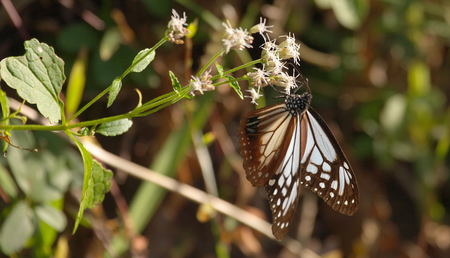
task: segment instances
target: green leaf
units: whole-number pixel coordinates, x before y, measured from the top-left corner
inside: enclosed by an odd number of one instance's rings
[[[330,3],[334,0],[314,0],[315,4],[320,8],[321,8],[325,9],[330,8],[332,3]]]
[[[3,252],[8,255],[12,254],[20,250],[24,246],[28,239],[32,236],[34,229],[33,219],[32,215],[32,211],[25,201],[20,201],[13,208],[8,216],[5,220],[0,231],[0,246]]]
[[[121,37],[119,29],[115,27],[108,29],[104,34],[102,40],[101,40],[99,49],[100,55],[101,60],[106,61],[110,59],[118,49],[120,47],[121,41]]]
[[[151,51],[151,49],[148,48],[141,50],[134,58],[131,65],[130,66],[121,76],[115,79],[110,87],[111,87],[108,98],[107,108],[111,106],[115,100],[117,96],[120,91],[122,85],[122,81],[121,81],[128,73],[133,72],[141,72],[152,62],[155,57],[155,51]]]
[[[65,80],[64,69],[64,62],[54,53],[54,49],[46,44],[34,39],[24,42],[26,52],[25,55],[17,57],[10,57],[3,59],[0,63],[0,75],[7,85],[17,90],[20,97],[32,104],[36,104],[39,111],[53,123],[58,122],[61,118],[61,110],[59,105],[60,101],[59,94]]]
[[[155,57],[155,52],[148,48],[141,50],[135,57],[130,67],[132,68],[131,72],[140,72],[144,70],[153,60]]]
[[[91,198],[92,197],[87,195],[91,192],[89,190],[88,192],[89,184],[90,180],[91,180],[93,161],[92,157],[89,152],[85,149],[81,142],[72,135],[73,134],[68,133],[68,135],[76,144],[82,156],[84,168],[84,177],[83,182],[82,193],[79,210],[78,211],[75,223],[73,230],[73,233],[75,233],[83,216],[84,211],[88,206],[88,202],[87,200]]]
[[[416,96],[422,96],[426,94],[430,91],[431,87],[430,71],[428,66],[424,62],[420,61],[413,61],[409,64],[408,71],[408,90],[411,95]]]
[[[5,192],[11,197],[13,198],[17,196],[17,193],[18,191],[15,183],[11,176],[5,168],[1,165],[0,166],[0,188]]]
[[[41,205],[36,207],[35,206],[35,211],[38,218],[43,221],[56,230],[60,232],[66,227],[66,223],[67,223],[65,215],[60,211],[49,205]]]
[[[101,164],[94,160],[93,164],[92,177],[90,181],[89,191],[91,191],[91,198],[88,203],[88,208],[92,208],[97,204],[103,202],[105,194],[109,192],[111,186],[112,172],[111,170],[103,168]]]
[[[8,125],[9,123],[9,119],[4,119],[10,116],[10,112],[7,95],[6,94],[3,90],[0,89],[0,98],[1,114],[1,118],[0,125]],[[1,152],[5,153],[6,152],[8,147],[8,143],[5,141],[1,141],[0,146],[0,148]]]
[[[111,86],[111,88],[109,92],[107,107],[110,107],[114,102],[117,97],[117,96],[120,91],[122,86],[122,82],[120,78],[116,78],[113,82]]]
[[[87,51],[84,47],[80,51],[78,56],[73,65],[68,82],[66,97],[66,110],[67,114],[71,114],[75,113],[78,107],[82,97],[84,91],[86,78],[87,55]]]
[[[233,77],[231,76],[226,76],[226,78],[228,78],[230,80],[229,85],[231,86],[241,99],[244,99],[244,97],[239,85],[238,81]]]
[[[84,176],[82,194],[80,205],[75,224],[73,231],[74,234],[78,227],[83,215],[85,209],[94,207],[97,204],[103,201],[105,194],[109,191],[111,184],[112,172],[109,170],[102,167],[97,161],[93,160],[90,154],[78,140],[72,134],[68,134],[71,138],[76,144],[82,156],[84,165]]]
[[[359,28],[363,20],[367,15],[369,7],[367,0],[333,0],[335,1],[330,1],[337,20],[344,26],[350,29],[355,29]]]
[[[186,38],[192,38],[197,34],[198,28],[198,19],[195,19],[194,21],[189,24],[187,28],[188,32],[186,36]]]
[[[405,97],[401,94],[396,94],[388,98],[383,109],[380,114],[380,124],[389,132],[393,132],[400,127],[404,120],[405,113],[407,104]]]
[[[215,63],[216,69],[218,73],[220,76],[221,78],[224,74],[224,71],[223,66],[219,65],[221,64]]]
[[[170,76],[172,86],[175,92],[179,92],[182,88],[182,86],[179,81],[178,79],[172,71],[169,71],[169,78]]]
[[[104,123],[97,127],[96,132],[105,136],[116,136],[124,133],[128,131],[128,130],[132,125],[132,121],[129,119],[122,119],[114,121],[105,123]]]

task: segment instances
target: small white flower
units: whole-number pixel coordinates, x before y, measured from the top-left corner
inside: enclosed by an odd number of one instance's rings
[[[263,50],[263,55],[264,53],[265,52],[277,52],[279,51],[279,47],[276,43],[275,40],[271,40],[265,39],[265,41],[263,45],[261,47]]]
[[[245,48],[250,48],[252,47],[251,43],[253,42],[253,37],[248,33],[246,29],[238,28],[232,28],[229,22],[227,21],[228,22],[222,24],[225,28],[225,35],[222,41],[225,48],[226,53],[227,53],[232,49],[242,50]]]
[[[273,25],[270,26],[266,25],[266,21],[268,21],[264,18],[260,17],[260,22],[252,27],[250,30],[250,33],[259,33],[265,40],[266,38],[267,37],[263,34],[266,33],[271,33],[273,32],[269,29],[273,27]]]
[[[257,105],[257,104],[256,100],[260,98],[263,95],[259,93],[259,87],[257,92],[255,89],[256,88],[250,88],[252,89],[246,91],[250,93],[250,96],[244,96],[251,99],[251,103]]]
[[[288,33],[290,34],[282,37],[286,37],[286,39],[279,45],[280,51],[280,58],[284,60],[284,59],[288,59],[293,58],[296,65],[297,64],[298,66],[300,59],[300,51],[299,53],[300,48],[300,44],[296,43],[296,40],[294,34]]]
[[[212,79],[211,81],[212,76],[210,75],[210,71],[206,71],[200,78],[195,76],[191,76],[191,83],[190,81],[191,89],[190,93],[193,97],[195,94],[195,92],[200,92],[198,93],[203,94],[204,91],[211,91],[215,89],[214,85],[212,85]]]
[[[186,24],[187,19],[186,15],[183,11],[183,15],[181,18],[179,15],[173,8],[172,10],[172,14],[171,19],[168,24],[168,29],[167,33],[169,40],[169,41],[173,42],[177,44],[184,44],[183,40],[181,40],[188,32],[187,27],[186,29],[187,23]]]
[[[297,79],[298,75],[295,75],[295,71],[293,75],[291,75],[285,72],[282,72],[272,77],[271,78],[270,83],[276,86],[282,87],[286,89],[285,90],[286,94],[290,94],[291,89],[294,89],[298,87],[297,83]]]
[[[266,70],[272,75],[276,75],[280,73],[282,73],[285,68],[285,63],[281,61],[281,60],[278,53],[274,51],[269,51],[271,52],[266,52],[265,57],[263,62],[266,66],[267,67]]]
[[[200,78],[193,76],[191,78],[191,83],[190,81],[191,86],[191,90],[190,94],[193,96],[194,96],[196,91],[200,92],[200,94],[203,94],[202,83],[200,79]]]
[[[253,87],[263,87],[267,85],[268,85],[268,76],[269,76],[268,72],[264,70],[264,65],[262,69],[258,68],[252,68],[255,70],[252,72],[247,73],[248,78],[249,77]]]

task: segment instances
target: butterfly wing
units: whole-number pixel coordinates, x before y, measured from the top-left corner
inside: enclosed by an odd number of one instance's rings
[[[310,109],[303,113],[301,123],[302,138],[301,151],[302,155],[301,160],[300,184],[314,192],[326,202],[331,207],[335,210],[343,214],[350,215],[354,214],[358,208],[359,200],[359,196],[356,179],[347,159],[344,154],[331,131],[319,115],[314,110]]]
[[[272,227],[272,232],[277,239],[282,239],[284,235],[288,232],[289,225],[295,212],[299,197],[300,183],[299,169],[300,165],[301,137],[300,117],[297,115],[292,117],[293,122],[291,126],[293,130],[291,137],[285,139],[288,147],[280,158],[281,162],[278,166],[275,173],[269,181],[265,188],[268,195],[269,203],[273,218]]]
[[[268,181],[272,178],[280,162],[280,158],[287,147],[284,141],[292,135],[292,126],[289,126],[293,119],[286,110],[283,104],[280,104],[260,109],[250,113],[246,118],[241,121],[241,133],[240,137],[241,149],[241,153],[244,159],[243,164],[246,174],[247,179],[255,186],[261,186],[266,185]]]
[[[280,240],[288,231],[291,220],[295,212],[299,197],[300,185],[304,186],[316,193],[329,205],[335,210],[344,214],[351,215],[357,210],[359,200],[355,176],[346,158],[330,130],[316,112],[310,109],[300,114],[292,115],[287,112],[283,103],[261,109],[249,114],[241,123],[241,151],[244,158],[244,167],[247,178],[254,186],[264,185],[268,195],[269,203],[273,218],[272,229],[274,236]]]

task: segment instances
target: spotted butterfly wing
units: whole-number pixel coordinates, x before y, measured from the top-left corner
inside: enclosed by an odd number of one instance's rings
[[[310,109],[304,112],[302,119],[302,130],[304,127],[305,133],[304,142],[302,148],[305,147],[301,161],[301,185],[308,188],[320,197],[331,207],[336,211],[346,215],[353,215],[357,210],[359,203],[359,195],[355,176],[344,154],[332,133],[320,116],[314,110]]]
[[[311,96],[308,92],[301,95],[292,94],[286,96],[285,103],[267,107],[250,113],[241,123],[241,152],[244,158],[244,167],[247,179],[255,186],[265,186],[273,218],[272,231],[277,239],[281,239],[287,232],[297,205],[300,193],[300,186],[304,186],[317,194],[331,207],[338,212],[349,215],[353,214],[358,208],[358,191],[355,177],[345,156],[328,127],[316,112],[309,108]]]

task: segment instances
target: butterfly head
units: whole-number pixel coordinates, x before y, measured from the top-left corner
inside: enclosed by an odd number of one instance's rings
[[[303,113],[309,107],[312,97],[311,93],[305,92],[301,94],[294,94],[286,95],[285,100],[286,109],[288,110],[291,115],[295,115]]]

